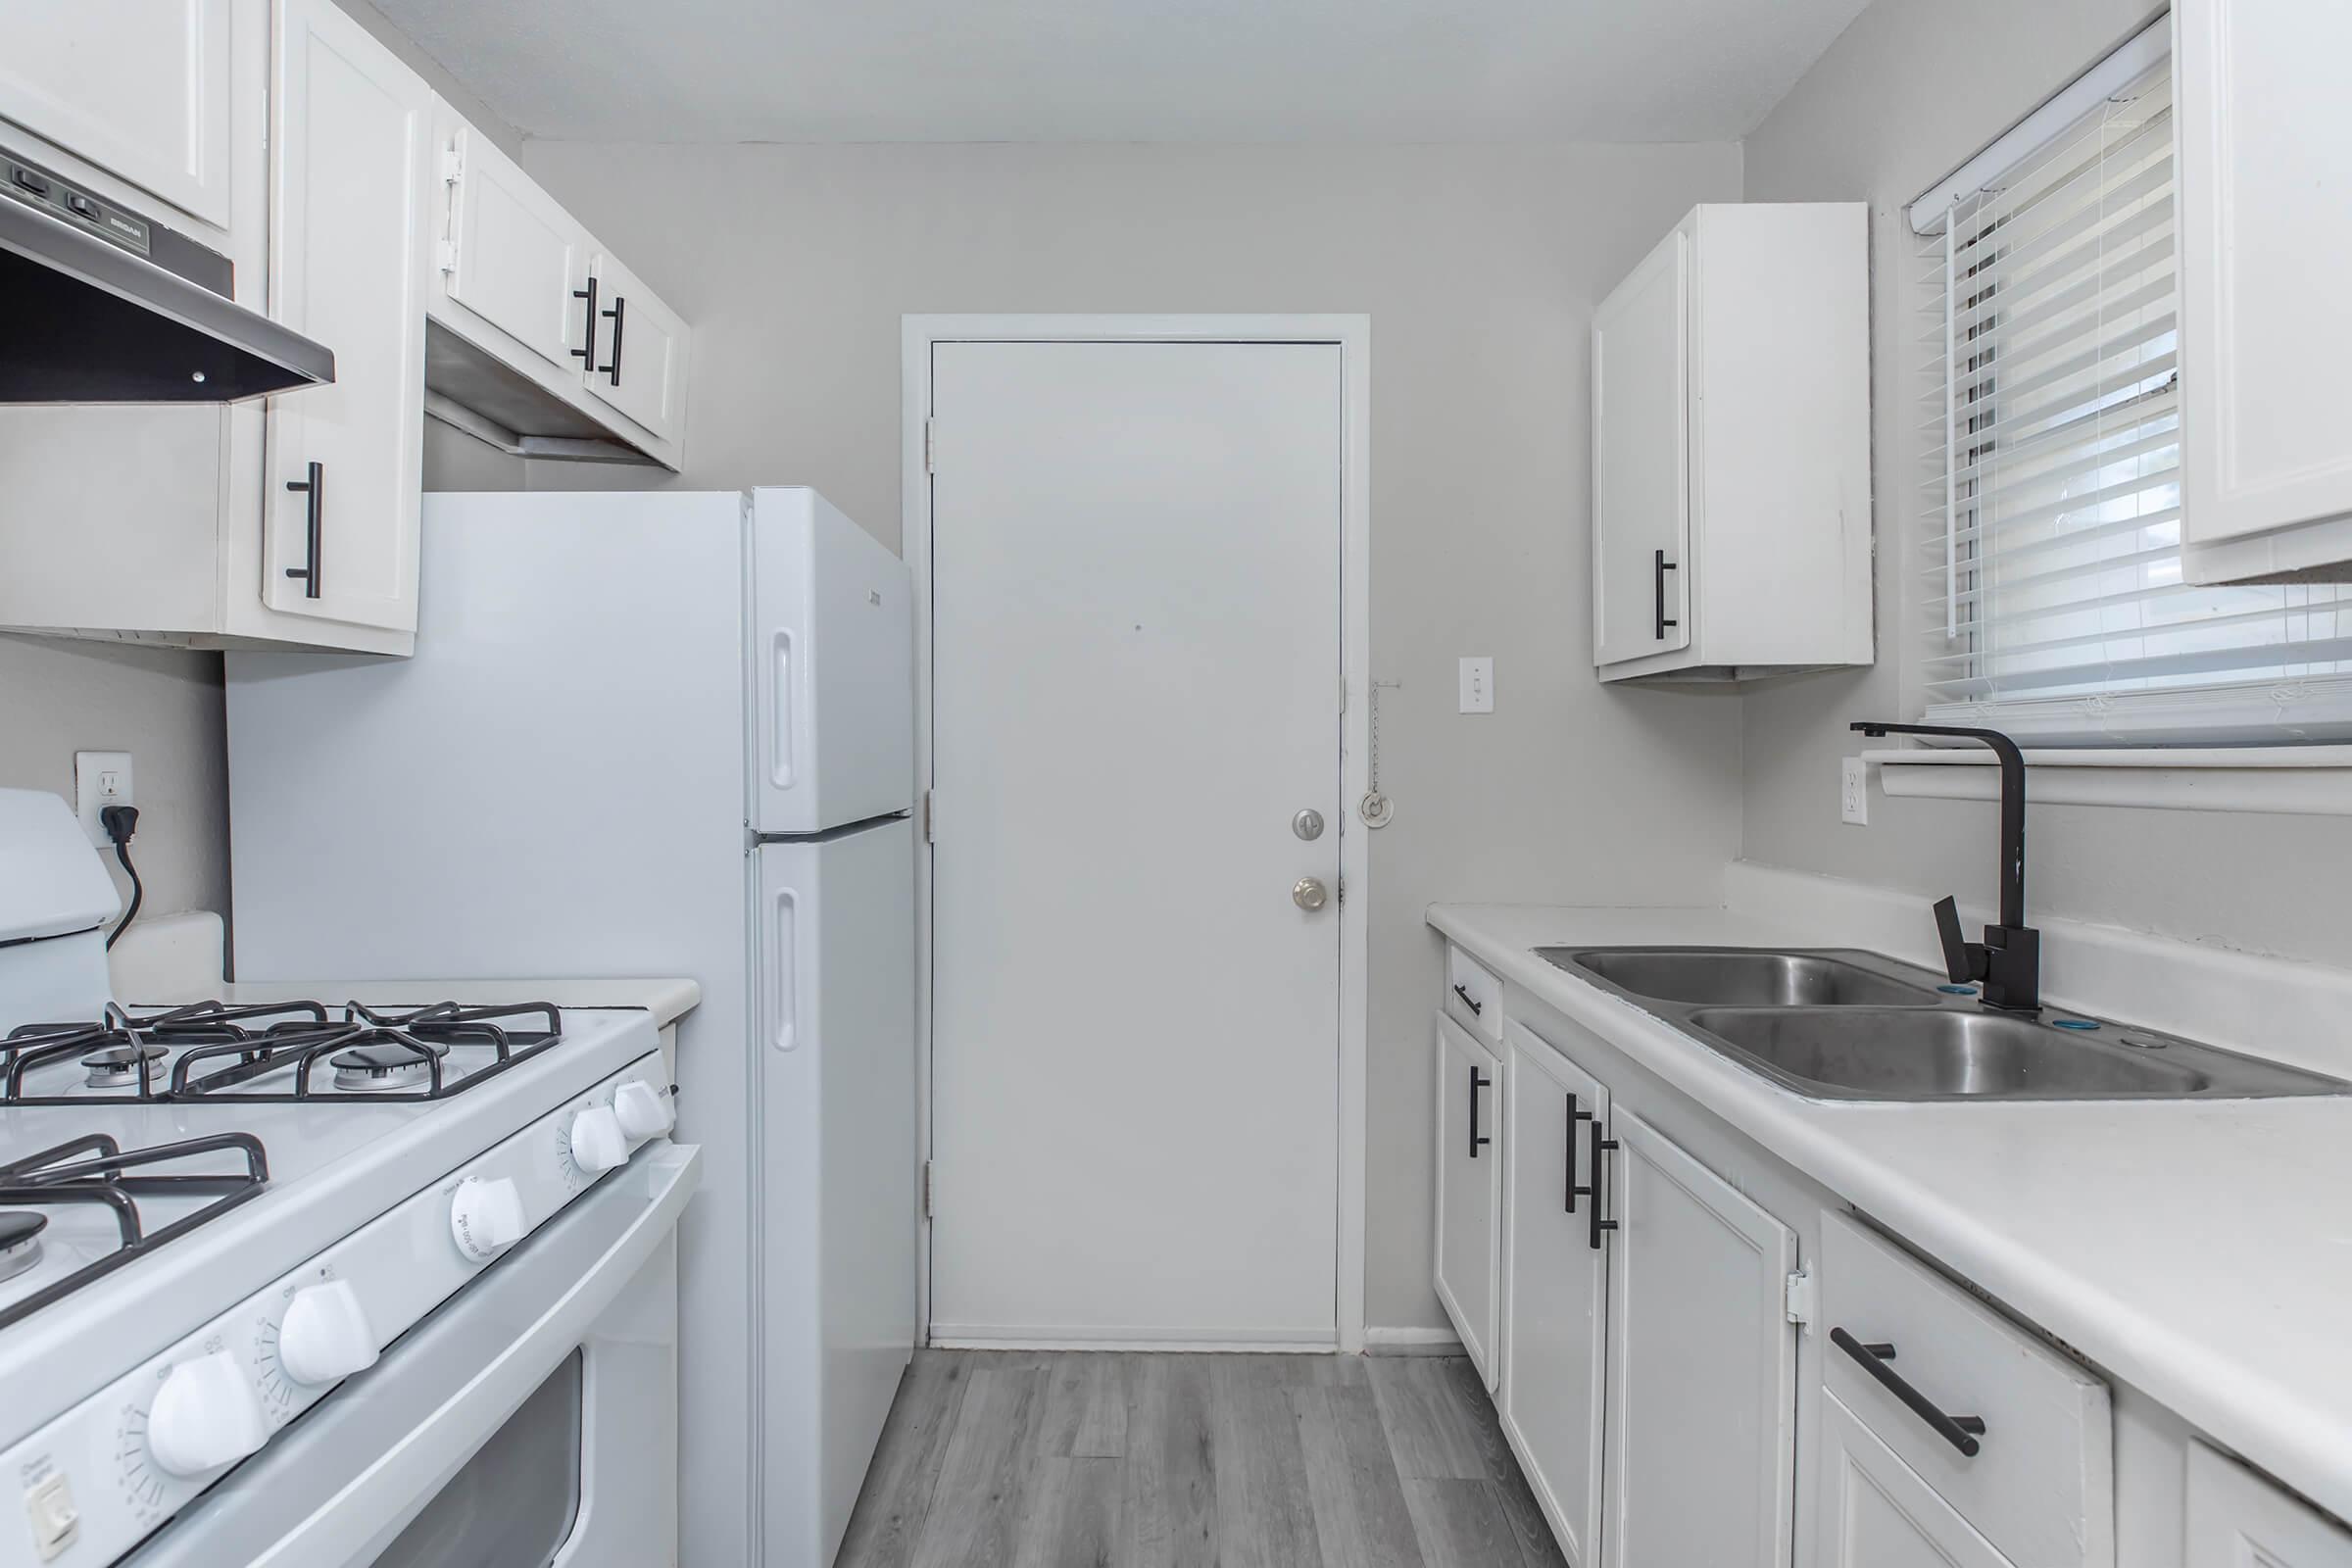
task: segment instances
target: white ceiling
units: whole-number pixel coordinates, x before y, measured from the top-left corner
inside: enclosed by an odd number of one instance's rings
[[[520,132],[555,139],[673,142],[1004,141],[1296,142],[1698,141],[1744,136],[1862,9],[1867,0],[375,0],[382,12]]]

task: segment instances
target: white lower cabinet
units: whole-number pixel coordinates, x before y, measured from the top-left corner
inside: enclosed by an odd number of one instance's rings
[[[1787,1315],[1788,1279],[1797,1264],[1794,1231],[1709,1170],[1649,1123],[1620,1107],[1612,1112],[1606,1136],[1619,1147],[1603,1163],[1602,1200],[1612,1220],[1602,1560],[1613,1568],[1704,1563],[1710,1568],[1777,1568],[1790,1561],[1794,1481],[1795,1330]]]
[[[1545,1045],[1516,1019],[1506,1026],[1503,1361],[1498,1405],[1499,1418],[1564,1553],[1579,1568],[1593,1563],[1600,1531],[1606,1335],[1607,1236],[1593,1199],[1593,1164],[1603,1155],[1598,1129],[1608,1124],[1608,1096],[1598,1081]]]
[[[2191,1568],[2352,1568],[2352,1533],[2202,1442],[2190,1442],[2187,1460],[2185,1563]]]
[[[1496,1356],[1502,1152],[1494,1136],[1503,1074],[1499,1058],[1451,1019],[1442,1014],[1437,1019],[1436,1058],[1437,1092],[1436,1290],[1487,1389],[1494,1390],[1499,1363]]]
[[[1818,1483],[1817,1568],[2016,1568],[1833,1394],[1822,1399],[1821,1450],[1814,1462]]]

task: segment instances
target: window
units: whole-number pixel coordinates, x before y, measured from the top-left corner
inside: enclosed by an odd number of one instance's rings
[[[1922,396],[1925,668],[1929,720],[1992,725],[2049,744],[2280,741],[2352,735],[2352,588],[2325,585],[2202,587],[2182,581],[2172,94],[2162,21],[1912,208],[1926,296],[1920,322],[1928,368]]]

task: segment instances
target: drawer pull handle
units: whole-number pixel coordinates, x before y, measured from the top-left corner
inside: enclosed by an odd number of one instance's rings
[[[1565,1212],[1574,1215],[1578,1197],[1596,1197],[1593,1186],[1577,1183],[1575,1176],[1576,1150],[1578,1122],[1594,1120],[1593,1112],[1580,1108],[1579,1096],[1570,1092],[1566,1097],[1566,1149],[1564,1178],[1565,1182]]]
[[[1478,1158],[1480,1148],[1491,1144],[1493,1139],[1480,1133],[1479,1097],[1481,1091],[1491,1086],[1493,1080],[1479,1073],[1476,1063],[1470,1064],[1469,1119],[1469,1157]]]
[[[1966,1415],[1948,1415],[1885,1363],[1895,1358],[1895,1347],[1886,1343],[1861,1343],[1840,1326],[1832,1328],[1832,1343],[1864,1368],[1875,1379],[1964,1456],[1973,1457],[1982,1449],[1979,1440],[1985,1432],[1985,1424],[1981,1417]]]
[[[1463,984],[1454,984],[1451,988],[1475,1016],[1483,1016],[1483,1004],[1472,997]]]

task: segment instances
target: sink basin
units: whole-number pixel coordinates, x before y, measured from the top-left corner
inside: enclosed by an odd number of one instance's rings
[[[2163,1033],[2053,1012],[2022,1014],[1988,1010],[1973,991],[1947,992],[1939,974],[1862,950],[1782,950],[1707,947],[1559,947],[1535,950],[1547,962],[1642,1004],[1731,1060],[1802,1095],[1818,1099],[1928,1102],[2238,1098],[2352,1094],[2351,1084]]]
[[[1539,956],[1561,968],[1577,971],[1634,997],[1691,1005],[1827,1006],[1926,1006],[1938,1001],[1932,977],[1874,955],[1855,951],[1776,951],[1721,948],[1615,948],[1580,949],[1538,949]],[[1900,977],[1903,971],[1922,977],[1916,981]]]
[[[2341,1093],[2348,1087],[2338,1081],[2154,1032],[2105,1024],[2086,1030],[2060,1027],[2039,1018],[1982,1011],[1972,1004],[1964,1007],[1702,1008],[1688,1014],[1687,1027],[1736,1060],[1814,1097],[1914,1101],[1970,1100],[2082,1100],[2220,1098]]]

